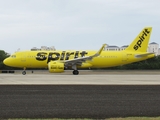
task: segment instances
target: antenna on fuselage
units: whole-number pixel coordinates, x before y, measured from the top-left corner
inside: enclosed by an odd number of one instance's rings
[[[20,51],[20,48],[18,48],[16,52]]]

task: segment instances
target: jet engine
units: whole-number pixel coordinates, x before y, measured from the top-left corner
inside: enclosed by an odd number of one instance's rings
[[[52,61],[48,63],[48,66],[49,72],[53,73],[57,73],[64,72],[64,63],[56,62]]]

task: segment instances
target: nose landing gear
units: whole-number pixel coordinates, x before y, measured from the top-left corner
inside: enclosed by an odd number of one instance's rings
[[[24,67],[22,73],[24,75],[26,75],[26,70],[25,72],[26,68],[27,67]]]
[[[26,75],[26,71],[25,70],[21,73],[24,75]]]

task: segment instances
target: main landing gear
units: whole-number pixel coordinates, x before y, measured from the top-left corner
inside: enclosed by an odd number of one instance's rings
[[[73,75],[78,75],[79,73],[78,69],[77,71],[77,66],[75,65],[72,66],[73,71]]]
[[[73,73],[73,75],[78,75],[79,73],[79,71],[78,70],[74,70]]]

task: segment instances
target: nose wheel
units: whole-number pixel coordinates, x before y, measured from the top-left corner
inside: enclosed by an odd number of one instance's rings
[[[23,70],[22,74],[25,75],[26,75],[26,70],[25,72],[26,68],[25,66],[23,69]]]
[[[73,73],[73,75],[78,75],[79,73],[79,71],[78,70],[74,70]]]
[[[22,74],[25,75],[26,75],[26,71],[23,71]]]

